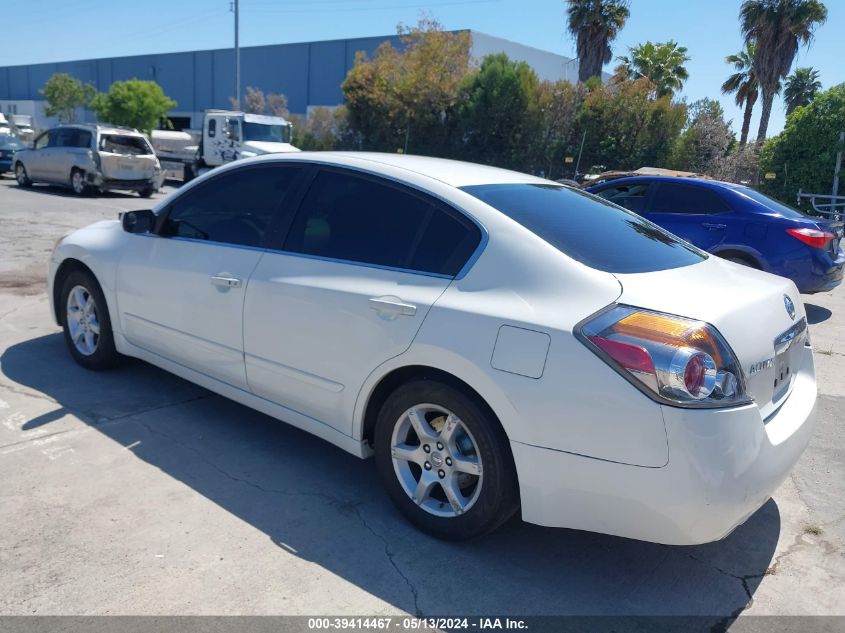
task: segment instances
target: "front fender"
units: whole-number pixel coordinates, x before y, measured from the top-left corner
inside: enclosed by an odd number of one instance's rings
[[[118,308],[116,281],[116,275],[119,258],[128,236],[122,229],[118,221],[102,221],[74,232],[62,239],[51,255],[48,280],[48,291],[54,316],[58,309],[55,304],[56,278],[59,273],[70,260],[78,261],[91,271],[99,283],[104,294],[114,330],[119,330],[119,320],[115,318]]]

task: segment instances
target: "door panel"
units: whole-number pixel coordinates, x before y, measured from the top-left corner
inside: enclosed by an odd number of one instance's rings
[[[244,308],[244,344],[248,383],[255,394],[317,419],[348,435],[352,433],[352,410],[366,377],[380,364],[408,349],[430,308],[480,243],[481,231],[465,217],[424,194],[373,176],[327,167],[316,172],[286,233],[262,258],[250,280]]]
[[[255,394],[322,421],[346,434],[352,433],[352,411],[360,389],[368,375],[381,363],[404,352],[410,345],[431,306],[450,283],[452,279],[384,269],[283,253],[269,252],[264,254],[250,280],[244,310],[244,348],[249,386]]]
[[[130,343],[237,387],[247,389],[243,361],[242,315],[244,295],[247,282],[261,255],[261,250],[179,238],[133,235],[118,267],[119,308],[122,332]],[[216,281],[214,277],[231,278],[232,282],[226,284]]]
[[[173,199],[159,221],[158,235],[133,235],[118,268],[118,300],[122,330],[131,343],[242,389],[247,389],[243,357],[243,302],[249,279],[261,256],[265,235],[272,223],[282,218],[287,194],[294,189],[302,170],[294,165],[272,165],[246,166],[216,175]]]
[[[737,222],[737,218],[726,201],[720,195],[710,188],[693,184],[670,182],[659,182],[643,216],[685,240],[704,250],[713,251],[726,241],[727,237]]]

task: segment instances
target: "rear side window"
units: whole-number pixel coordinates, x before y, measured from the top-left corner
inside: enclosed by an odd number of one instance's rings
[[[727,212],[731,210],[729,206],[717,192],[705,187],[676,183],[663,182],[659,184],[651,204],[651,212],[686,214],[707,214]]]
[[[285,195],[290,189],[301,169],[293,167],[274,166],[270,167],[240,169],[226,172],[187,192],[172,203],[160,235],[168,237],[182,237],[250,247],[259,247],[276,211],[280,208]]]
[[[648,196],[651,189],[649,183],[631,183],[627,184],[621,184],[595,193],[600,197],[610,201],[632,211],[639,213],[645,211],[645,207]]]
[[[117,154],[130,155],[147,155],[153,153],[152,149],[143,137],[118,135],[114,134],[103,134],[100,139],[99,147],[100,151]]]
[[[295,218],[283,247],[286,251],[349,261],[453,276],[457,273],[477,246],[480,239],[480,231],[468,220],[437,205],[432,201],[388,184],[344,173],[323,170],[314,180]]]
[[[652,223],[631,212],[619,208],[589,194],[564,187],[548,184],[493,184],[463,187],[462,189],[508,216],[565,254],[590,267],[611,273],[636,273],[675,268],[695,264],[707,258],[704,254]]]
[[[58,147],[86,148],[90,147],[91,137],[91,132],[75,128],[65,128],[58,130],[56,141]]]

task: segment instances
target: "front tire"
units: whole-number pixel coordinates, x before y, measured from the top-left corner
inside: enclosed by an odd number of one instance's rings
[[[15,175],[18,186],[22,187],[27,188],[32,186],[32,182],[29,177],[23,164],[18,162],[15,167]]]
[[[103,370],[114,366],[120,361],[120,356],[116,350],[106,301],[101,289],[95,278],[86,271],[78,270],[70,273],[63,283],[61,291],[61,314],[65,341],[75,361],[86,369]]]
[[[151,187],[139,191],[139,196],[142,198],[150,198],[155,193],[155,189]]]
[[[417,528],[435,537],[447,540],[464,540],[488,533],[513,516],[519,505],[516,472],[504,432],[488,410],[479,403],[476,398],[453,386],[432,380],[418,380],[403,385],[388,397],[378,416],[374,436],[376,465],[382,482],[395,505]]]

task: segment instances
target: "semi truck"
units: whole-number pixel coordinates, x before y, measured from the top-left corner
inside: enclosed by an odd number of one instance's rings
[[[154,130],[150,139],[164,170],[175,171],[182,170],[183,178],[186,182],[215,167],[243,158],[272,153],[299,152],[291,143],[292,124],[282,117],[223,110],[209,110],[204,113],[202,129],[195,132],[191,130],[181,131]]]

